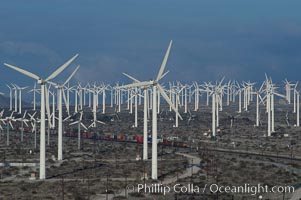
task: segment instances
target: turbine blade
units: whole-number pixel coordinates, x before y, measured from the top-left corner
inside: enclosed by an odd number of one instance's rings
[[[101,124],[105,125],[105,123],[101,121],[97,120],[95,121]]]
[[[136,87],[144,87],[149,86],[153,84],[153,81],[146,81],[144,82],[134,83],[126,85],[116,87],[115,89],[124,89]]]
[[[170,71],[166,71],[161,77],[161,79],[167,75]]]
[[[71,115],[70,115],[63,120],[63,121],[67,121],[70,117],[71,119]]]
[[[281,97],[285,99],[286,97],[284,95],[274,92],[275,95]]]
[[[63,85],[64,86],[68,83],[78,70],[80,66],[79,64],[68,78]]]
[[[92,122],[88,127],[88,128],[93,127],[95,127],[95,122]]]
[[[9,121],[9,124],[13,130],[13,126],[11,121]]]
[[[165,68],[169,55],[172,44],[172,39],[169,44],[168,48],[166,52],[160,68],[158,75],[156,79],[156,81],[159,81],[161,78]]]
[[[15,66],[5,63],[4,64],[4,65],[12,69],[14,69],[14,70],[19,72],[36,80],[40,80],[40,77],[30,72]]]
[[[79,123],[81,121],[76,121],[71,123],[68,125],[73,125]]]
[[[125,73],[123,73],[123,74],[135,82],[142,82],[133,77]]]
[[[78,54],[77,54],[74,56],[64,64],[60,67],[54,72],[46,79],[44,80],[46,81],[50,80],[54,78],[59,74],[67,67],[71,64],[71,61],[72,63],[74,59],[75,60],[78,56]]]
[[[88,128],[82,123],[80,123],[82,127],[86,130],[88,130]]]
[[[23,120],[26,116],[27,110],[26,109],[23,116]]]
[[[63,88],[62,91],[63,97],[65,104],[66,109],[69,117],[70,114],[69,109],[69,108],[66,96]]]
[[[163,97],[168,103],[172,108],[178,115],[181,120],[183,120],[183,119],[179,113],[176,109],[172,102],[169,98],[160,84],[157,84],[157,86],[160,92]]]

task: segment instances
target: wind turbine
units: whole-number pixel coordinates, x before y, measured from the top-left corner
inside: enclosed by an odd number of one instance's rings
[[[147,137],[148,139],[147,126],[147,118],[148,110],[147,112],[148,106],[148,87],[145,87],[143,88],[144,92],[144,113],[143,130],[143,160],[147,160],[148,158],[148,144]],[[122,73],[126,76],[131,79],[136,83],[140,83],[140,81],[125,73]]]
[[[31,114],[28,113],[28,115],[30,118],[30,120],[29,120],[31,123],[32,128],[32,132],[34,132],[34,148],[36,149],[37,144],[36,139],[36,125],[37,121],[34,117],[36,113],[35,111],[35,113],[31,115]]]
[[[163,60],[159,71],[157,76],[155,80],[146,81],[133,83],[128,85],[120,86],[119,89],[128,88],[143,87],[141,88],[148,87],[152,87],[152,105],[153,103],[152,112],[152,177],[153,181],[158,179],[157,170],[157,122],[157,89],[158,89],[164,99],[165,99],[175,112],[177,112],[176,108],[175,107],[165,92],[163,88],[159,83],[162,77],[167,61],[171,47],[172,43],[172,41],[170,41],[169,45]],[[180,115],[178,116],[182,119]]]
[[[14,120],[22,122],[21,123],[21,142],[23,142],[24,128],[24,122],[27,127],[28,127],[28,126],[27,122],[30,120],[26,119],[26,115],[27,111],[25,111],[23,115],[24,116],[16,119]]]
[[[241,92],[242,94],[242,89],[239,84],[240,83],[236,82],[238,90],[235,92],[238,93],[238,97],[239,95],[238,100],[239,108],[238,109],[238,113],[241,113],[242,111],[242,97]]]
[[[14,101],[15,99],[14,105],[15,103],[14,108],[14,112],[17,112],[17,103],[18,97],[17,92],[17,88],[14,84],[10,84],[12,85],[12,90],[14,90]]]
[[[181,90],[178,86],[174,91],[175,95],[175,107],[177,112],[176,113],[175,119],[175,123],[174,127],[177,128],[178,128],[178,120],[179,116],[178,109],[180,103],[180,99],[179,94],[183,91],[184,87],[181,88]]]
[[[266,76],[265,85],[265,91],[266,95],[265,95],[264,99],[266,98],[267,105],[268,121],[268,137],[272,136],[271,135],[271,132],[275,132],[274,125],[274,95],[278,96],[282,98],[286,99],[286,96],[283,95],[276,92],[275,90],[276,88],[272,82],[272,79],[267,77],[267,75],[264,76]]]
[[[294,99],[293,103],[294,101],[293,109],[294,107],[293,113],[296,113],[296,105],[297,95],[296,97],[297,94],[296,89],[298,85],[298,81],[295,85],[293,92],[294,96],[293,95]]]
[[[39,93],[39,89],[36,88],[36,83],[34,83],[34,85],[33,89],[32,89],[27,93],[33,92],[33,109],[35,112],[36,108],[36,93]]]
[[[260,94],[261,94],[263,86],[264,86],[264,83],[263,83],[258,91],[254,91],[253,94],[256,94],[256,122],[255,126],[257,126],[258,127],[260,123],[260,109],[259,105],[260,103],[264,104],[263,100]]]
[[[99,93],[102,90],[97,89],[99,88],[94,84],[94,88],[92,89],[88,89],[89,91],[93,93],[93,111],[92,109],[93,115],[93,121],[89,126],[88,128],[92,127],[95,128],[97,127],[97,123],[104,124],[105,124],[104,122],[97,120],[97,97]]]
[[[1,117],[3,117],[4,109],[0,112],[0,118],[1,116],[0,121],[1,122],[2,122],[3,125],[6,125],[5,121],[6,120]],[[1,124],[0,123],[0,129],[2,133],[3,129],[3,128]]]
[[[27,89],[25,88],[29,88],[27,86],[23,87],[19,87],[18,85],[14,84],[13,85],[15,86],[16,90],[19,90],[19,114],[23,113],[22,112],[22,90]]]
[[[106,91],[108,86],[103,85],[102,90],[101,88],[102,94],[102,113],[105,114],[106,105],[105,101],[106,103]]]
[[[210,84],[205,84],[205,88],[206,87],[204,91],[211,94],[209,95],[212,96],[212,137],[215,138],[216,136],[216,128],[219,127],[219,104],[221,104],[221,98],[225,86],[222,86],[222,83],[224,79],[224,77],[223,77],[219,84],[214,85]]]
[[[47,90],[46,86],[47,83],[61,73],[66,67],[70,65],[73,60],[78,57],[78,54],[77,54],[69,60],[55,71],[48,77],[45,79],[43,79],[35,74],[32,73],[28,71],[12,65],[5,63],[3,64],[6,66],[27,76],[36,80],[37,82],[41,87],[41,107],[40,111],[41,115],[40,117],[41,121],[40,126],[40,170],[39,177],[40,179],[44,179],[46,178],[46,174],[45,163],[46,165],[45,156],[46,152],[45,145],[45,99],[46,95],[45,94],[45,90]],[[46,98],[46,107],[48,116],[49,124],[50,122],[50,115],[49,100],[50,99]]]
[[[5,85],[9,88],[10,92],[9,91],[10,96],[10,109],[8,110],[12,111],[12,89],[9,85]]]
[[[58,102],[59,114],[58,115],[58,160],[63,160],[63,128],[62,103],[62,96],[64,96],[65,105],[67,100],[66,99],[64,91],[63,91],[65,86],[71,79],[77,71],[78,70],[80,66],[78,65],[74,71],[72,73],[66,80],[64,83],[65,84],[60,85],[49,81],[50,84],[54,85],[57,90]],[[70,116],[69,113],[68,109],[68,116]]]
[[[285,86],[286,96],[285,97],[289,105],[291,102],[291,92],[292,88],[291,87],[295,85],[291,83],[286,79],[285,78],[284,84],[285,82]]]
[[[127,98],[128,105],[129,107],[129,102],[131,102],[130,105],[131,110],[130,113],[132,113],[132,101],[134,97],[135,107],[135,115],[134,126],[132,127],[138,127],[138,96],[137,98],[138,94],[140,97],[140,94],[138,92],[138,88],[136,87],[133,89],[136,91],[128,90],[128,100]],[[123,73],[124,75],[133,80],[137,83],[138,80],[125,73]],[[132,95],[130,96],[129,94],[131,93]]]
[[[7,138],[6,136],[7,140],[6,143],[8,147],[9,145],[9,128],[10,130],[9,126],[10,127],[13,129],[12,121],[14,120],[13,113],[14,115],[14,111],[12,111],[11,115],[5,118],[5,120],[7,127]]]
[[[83,112],[82,110],[79,111],[80,115],[80,116],[78,120],[69,124],[70,125],[72,125],[77,124],[78,126],[78,150],[82,149],[81,148],[81,125],[85,130],[89,130],[88,129],[82,122]]]

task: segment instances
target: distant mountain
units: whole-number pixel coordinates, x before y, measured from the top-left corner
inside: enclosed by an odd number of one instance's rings
[[[9,108],[9,104],[10,98],[2,95],[0,95],[0,108]],[[23,106],[26,107],[30,106],[30,103],[23,101],[22,102],[22,108]],[[14,106],[14,98],[13,100],[13,108]],[[19,100],[18,103],[19,105]]]

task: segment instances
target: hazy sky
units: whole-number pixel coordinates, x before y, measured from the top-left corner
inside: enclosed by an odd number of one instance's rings
[[[35,82],[3,66],[4,61],[24,68],[45,77],[76,53],[81,54],[73,65],[56,80],[63,81],[77,63],[81,65],[80,71],[75,78],[80,81],[129,82],[120,72],[126,72],[142,80],[149,79],[156,76],[169,41],[173,39],[173,46],[167,66],[170,73],[164,80],[200,81],[215,80],[223,76],[230,79],[262,81],[266,72],[279,82],[285,78],[293,80],[300,80],[301,70],[301,0],[254,0],[250,1],[236,0],[114,0],[107,1],[96,0],[9,0],[0,2],[0,84],[2,88],[4,83],[15,82],[25,86]]]

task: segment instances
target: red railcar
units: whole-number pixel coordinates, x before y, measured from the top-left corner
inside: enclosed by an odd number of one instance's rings
[[[136,142],[141,143],[143,143],[143,136],[136,136]]]

